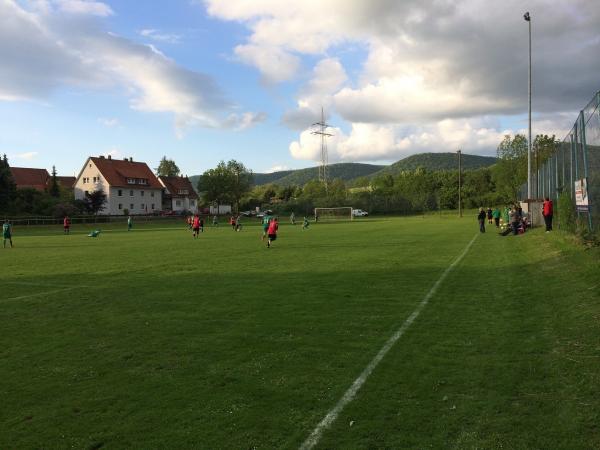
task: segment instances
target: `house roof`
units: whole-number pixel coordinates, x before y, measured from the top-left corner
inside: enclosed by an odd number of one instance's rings
[[[17,188],[32,188],[40,190],[45,190],[50,176],[46,169],[26,168],[10,167],[11,172]]]
[[[71,189],[73,188],[75,183],[76,183],[76,177],[72,176],[57,176],[57,180],[60,186],[61,186],[66,189]]]
[[[168,191],[170,196],[176,198],[183,198],[185,197],[197,200],[198,196],[194,189],[190,180],[186,177],[175,176],[175,177],[160,176],[159,178],[163,185]],[[181,194],[179,193],[186,190],[189,194]]]
[[[162,186],[157,178],[147,165],[146,163],[129,160],[124,160],[112,159],[101,157],[90,157],[89,159],[94,162],[100,172],[111,186],[122,187],[142,187],[147,188],[162,189]],[[133,185],[127,182],[127,178],[136,180],[143,179],[147,180],[147,184],[143,185],[137,184]]]

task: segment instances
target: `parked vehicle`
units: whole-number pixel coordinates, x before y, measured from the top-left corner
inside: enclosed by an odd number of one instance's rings
[[[353,209],[352,212],[352,216],[355,217],[365,217],[369,215],[369,213],[363,210],[359,209]]]

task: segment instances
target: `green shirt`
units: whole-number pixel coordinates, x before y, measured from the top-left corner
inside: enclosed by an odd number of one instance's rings
[[[262,220],[262,224],[264,225],[268,225],[271,218],[270,216],[266,215],[265,215]]]
[[[3,226],[3,236],[9,236],[11,233],[11,225],[8,223],[4,223]]]
[[[499,209],[497,208],[493,211],[492,215],[495,219],[499,219],[501,217],[501,213]]]

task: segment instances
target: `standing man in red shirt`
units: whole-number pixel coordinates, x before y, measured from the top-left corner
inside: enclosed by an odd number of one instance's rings
[[[549,197],[545,197],[545,202],[544,200],[543,205],[542,214],[543,214],[546,227],[546,232],[548,232],[552,231],[553,208],[553,204]]]
[[[71,222],[69,217],[67,216],[65,216],[63,220],[64,235],[65,234],[69,234],[70,232],[70,228]]]
[[[268,230],[267,232],[268,236],[267,247],[270,248],[271,244],[271,242],[276,240],[277,238],[278,224],[278,220],[277,218],[273,218],[269,224]]]

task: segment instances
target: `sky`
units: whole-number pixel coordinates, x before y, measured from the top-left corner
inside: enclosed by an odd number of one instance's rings
[[[6,153],[12,166],[48,168],[55,165],[60,175],[76,175],[88,156],[132,157],[155,168],[163,155],[175,161],[185,175],[199,174],[223,160],[237,159],[256,173],[315,166],[319,159],[319,140],[310,131],[324,109],[331,136],[328,140],[329,161],[387,164],[416,153],[457,151],[492,156],[504,135],[527,131],[528,25],[522,14],[528,10],[532,16],[533,110],[533,134],[544,133],[564,138],[580,111],[600,88],[600,10],[596,0],[402,0],[170,0],[141,2],[130,0],[0,0],[0,154]]]

